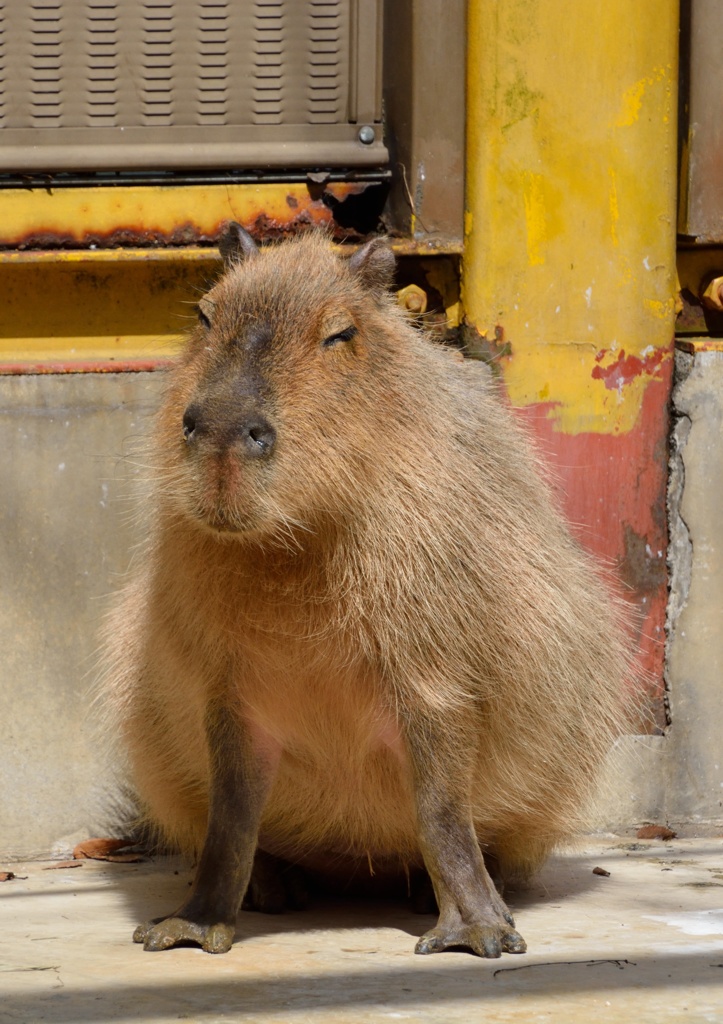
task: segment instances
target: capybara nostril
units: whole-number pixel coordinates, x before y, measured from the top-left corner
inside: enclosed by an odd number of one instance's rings
[[[199,412],[197,406],[191,405],[186,410],[183,416],[183,433],[184,439],[188,442],[194,440],[197,435],[197,428],[199,416]]]
[[[241,437],[244,444],[246,454],[254,458],[270,456],[276,443],[276,432],[274,428],[265,418],[257,416],[243,424],[241,430]]]

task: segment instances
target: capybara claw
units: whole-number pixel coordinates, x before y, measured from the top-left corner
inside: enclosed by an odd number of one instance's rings
[[[163,918],[155,918],[138,925],[134,931],[133,936],[133,943],[144,943],[149,931],[156,925],[163,921]]]
[[[416,944],[415,953],[425,955],[452,949],[465,949],[481,957],[488,958],[499,958],[503,952],[514,953],[526,953],[526,943],[520,934],[513,930],[507,930],[493,926],[481,925],[462,926],[449,930],[444,930],[438,927],[423,935]]]
[[[159,951],[190,943],[201,947],[206,953],[225,953],[231,948],[235,930],[233,925],[223,923],[201,924],[178,917],[171,917],[157,921],[151,921],[136,927],[133,938],[134,942],[143,943],[144,951]]]
[[[425,955],[441,951],[445,948],[441,937],[431,932],[421,937],[416,944],[415,949],[415,954]]]

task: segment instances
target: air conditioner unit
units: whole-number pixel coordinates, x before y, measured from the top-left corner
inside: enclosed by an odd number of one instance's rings
[[[388,159],[381,128],[381,0],[8,0],[0,5],[0,172],[275,169],[383,166]]]

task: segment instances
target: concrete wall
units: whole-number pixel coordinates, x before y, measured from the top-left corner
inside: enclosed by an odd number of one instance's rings
[[[644,820],[667,821],[683,826],[689,834],[706,831],[705,824],[723,822],[723,525],[723,352],[715,350],[721,343],[702,339],[687,342],[692,353],[677,352],[672,403],[668,500],[669,547],[668,556],[669,588],[667,627],[666,674],[669,725],[662,736],[625,737],[611,758],[610,772],[598,809],[598,822],[611,826]]]
[[[723,817],[723,352],[702,350],[690,355],[678,353],[676,367],[677,380],[673,396],[674,424],[669,512],[671,532],[671,599],[669,603],[669,640],[667,665],[671,723],[666,736],[669,744],[665,808],[670,816],[693,820]]]
[[[142,486],[144,457],[138,450],[162,382],[162,374],[139,373],[0,377],[0,585],[3,591],[0,618],[0,694],[0,858],[11,859],[46,854],[64,836],[107,832],[118,797],[117,774],[97,733],[89,699],[96,673],[95,649],[108,596],[119,587],[140,528],[133,521],[134,496]],[[598,818],[609,825],[664,819],[695,821],[723,818],[723,703],[721,697],[723,574],[723,353],[679,357],[670,497],[672,590],[668,668],[671,724],[664,736],[630,737],[619,745]]]
[[[113,767],[96,735],[90,703],[99,630],[108,595],[116,589],[127,566],[135,536],[128,499],[139,471],[133,452],[142,433],[161,380],[158,374],[68,374],[64,375],[0,377],[0,651],[0,779],[0,857],[24,857],[44,853],[63,835],[101,829],[116,800]]]

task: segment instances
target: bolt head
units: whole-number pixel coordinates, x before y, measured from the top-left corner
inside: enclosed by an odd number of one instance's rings
[[[376,135],[374,128],[368,125],[366,125],[361,127],[358,134],[359,141],[366,145],[370,145],[375,141]]]
[[[397,292],[397,300],[400,306],[413,316],[420,315],[427,311],[427,296],[423,289],[414,284],[411,284]]]

